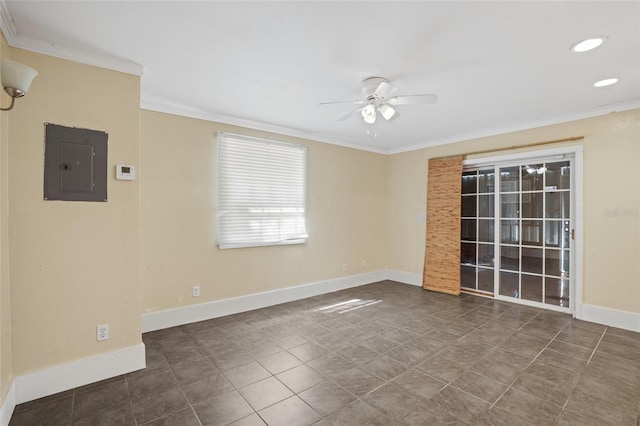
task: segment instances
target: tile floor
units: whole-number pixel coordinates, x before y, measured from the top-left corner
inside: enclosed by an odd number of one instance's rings
[[[386,281],[259,310],[145,334],[147,369],[16,406],[10,425],[143,425],[147,426],[252,425],[382,425],[638,425],[640,402],[640,334],[575,320],[569,316],[468,295],[457,297],[424,291],[416,287]]]

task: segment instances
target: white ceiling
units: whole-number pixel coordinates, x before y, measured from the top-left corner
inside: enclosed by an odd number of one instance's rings
[[[390,153],[640,107],[640,1],[539,2],[440,2],[212,1],[70,1],[2,1],[2,30],[11,45],[135,74],[141,73],[142,108],[193,116],[386,153]],[[388,123],[381,119],[372,125],[365,124],[359,114],[342,123],[336,120],[353,109],[351,105],[317,105],[324,101],[362,99],[360,81],[367,76],[383,76],[399,88],[397,94],[437,93],[440,99],[436,105],[398,106],[399,117]],[[580,55],[570,51],[570,46],[585,38],[604,35],[609,39],[601,48]],[[593,88],[594,81],[617,76],[621,82],[608,88]]]

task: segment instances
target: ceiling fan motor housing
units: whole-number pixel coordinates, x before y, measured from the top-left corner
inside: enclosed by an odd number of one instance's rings
[[[376,90],[382,82],[388,83],[388,79],[381,77],[368,77],[362,80],[362,89],[364,94],[368,99],[373,96]]]

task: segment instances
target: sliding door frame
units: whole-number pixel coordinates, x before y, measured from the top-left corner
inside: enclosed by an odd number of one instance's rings
[[[528,151],[510,154],[498,155],[464,160],[462,167],[475,168],[510,165],[516,162],[546,158],[552,158],[556,157],[559,162],[566,156],[572,156],[572,176],[571,189],[574,201],[571,208],[572,229],[575,230],[572,250],[573,258],[571,283],[570,304],[569,308],[573,317],[582,317],[583,307],[583,176],[583,147],[578,145],[548,149]],[[545,308],[566,312],[566,308],[555,308],[551,305],[546,305]],[[515,303],[528,304],[525,300],[519,300]],[[494,298],[500,299],[499,294],[494,293]],[[496,191],[496,204],[499,197]],[[509,297],[509,301],[515,301]]]

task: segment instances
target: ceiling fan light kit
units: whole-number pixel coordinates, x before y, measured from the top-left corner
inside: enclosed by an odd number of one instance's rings
[[[362,108],[361,113],[365,122],[369,124],[371,124],[375,123],[376,117],[376,109],[374,104],[373,103],[369,103],[369,104]]]
[[[401,105],[428,104],[432,104],[437,102],[437,95],[433,94],[420,94],[400,96],[392,96],[399,88],[389,83],[387,79],[382,77],[368,77],[362,80],[361,85],[365,100],[342,101],[332,102],[323,102],[319,105],[347,103],[355,105],[363,105],[350,112],[346,115],[338,119],[338,121],[343,121],[360,112],[365,123],[370,124],[375,124],[378,111],[385,120],[389,121],[399,115],[392,106]]]
[[[396,110],[386,104],[382,104],[378,109],[378,110],[386,120],[390,120],[396,116]]]

